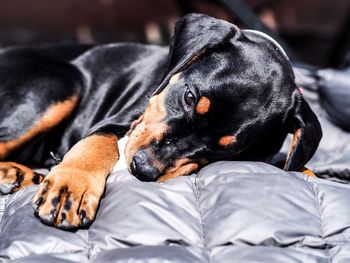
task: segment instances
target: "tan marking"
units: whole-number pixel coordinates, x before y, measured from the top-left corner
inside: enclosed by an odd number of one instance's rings
[[[180,176],[187,175],[196,170],[197,168],[198,170],[199,165],[196,163],[191,162],[191,160],[187,159],[182,159],[176,161],[174,166],[168,169],[163,176],[162,176],[156,181],[159,182],[164,182],[166,181]]]
[[[171,79],[169,81],[169,85],[174,85],[179,79],[181,75],[181,72],[177,73],[171,77]]]
[[[136,126],[129,136],[129,139],[126,146],[125,153],[127,164],[129,165],[134,154],[141,148],[149,145],[152,140],[159,141],[163,138],[164,134],[168,131],[168,127],[163,121],[167,115],[164,103],[165,91],[162,91],[161,93],[151,98],[149,104],[146,109],[143,115],[142,121],[136,125]]]
[[[60,169],[67,167],[86,171],[93,174],[98,175],[102,174],[105,178],[112,170],[119,157],[117,141],[118,140],[116,136],[107,134],[94,134],[89,136],[75,144],[65,156],[60,164],[51,170],[59,168]]]
[[[47,131],[56,126],[71,114],[76,105],[78,101],[78,96],[75,95],[63,102],[58,103],[49,107],[40,118],[32,127],[17,139],[5,142],[0,142],[0,159],[4,159],[9,153],[32,139],[36,136],[42,133]]]
[[[211,104],[210,99],[204,96],[202,96],[199,101],[196,106],[196,112],[199,114],[204,114],[208,112]]]
[[[25,187],[32,185],[34,185],[33,179],[36,175],[39,183],[40,182],[44,179],[43,175],[36,173],[31,169],[23,165],[13,162],[0,162],[0,167],[1,171],[0,176],[0,184],[14,184],[17,180],[17,169],[21,171],[22,172],[23,180],[21,181],[19,186],[15,188],[10,192],[12,193],[17,191]],[[4,171],[6,170],[7,171],[6,176],[4,172]]]
[[[137,119],[135,120],[131,123],[130,128],[127,134],[129,136],[134,129],[135,129],[137,125],[141,123],[143,119],[143,115],[142,115]]]
[[[222,137],[221,137],[219,141],[219,144],[224,147],[230,146],[231,145],[235,143],[236,141],[236,137],[232,135],[227,135]]]
[[[298,129],[294,132],[292,142],[288,151],[286,162],[287,165],[288,161],[290,158],[295,149],[299,142],[301,135],[302,130],[300,128]]]
[[[58,197],[61,189],[66,189],[61,198],[54,224],[61,227],[61,213],[65,212],[68,225],[76,227],[80,224],[78,210],[85,210],[87,219],[93,220],[101,197],[104,191],[107,176],[108,176],[119,158],[117,139],[115,135],[99,134],[94,134],[76,143],[64,157],[61,163],[53,167],[43,182],[34,198],[34,204],[40,197],[44,198],[44,202],[39,208],[38,215],[42,218],[49,216],[53,208],[52,199]],[[71,203],[69,211],[64,211],[64,202],[67,197],[68,192]]]
[[[301,171],[303,173],[307,175],[308,176],[315,176],[316,177],[315,173],[307,168],[305,167],[303,167]]]

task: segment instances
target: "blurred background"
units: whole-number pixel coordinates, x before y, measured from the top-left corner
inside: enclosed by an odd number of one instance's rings
[[[262,30],[277,38],[281,41],[293,58],[320,67],[339,67],[350,48],[350,0],[344,0],[58,0],[0,0],[0,47],[16,44],[30,44],[60,42],[103,43],[121,41],[133,41],[166,45],[169,40],[175,21],[184,14],[192,12],[200,12],[238,24],[241,28],[250,28]]]

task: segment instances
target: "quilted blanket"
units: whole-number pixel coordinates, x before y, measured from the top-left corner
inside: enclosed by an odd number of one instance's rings
[[[75,232],[68,232],[43,225],[33,214],[30,202],[37,187],[31,187],[12,195],[1,197],[0,252],[0,262],[7,262],[11,260],[18,262],[231,262],[306,262],[310,263],[349,262],[350,258],[350,186],[312,177],[308,177],[300,173],[282,171],[268,164],[248,162],[219,162],[208,166],[195,175],[175,179],[162,184],[140,182],[124,170],[114,172],[108,179],[108,186],[95,221],[89,229]]]

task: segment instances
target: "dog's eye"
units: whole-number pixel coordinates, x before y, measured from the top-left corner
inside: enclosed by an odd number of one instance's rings
[[[187,87],[186,93],[185,91],[184,98],[185,104],[189,107],[193,106],[195,102],[195,96]]]

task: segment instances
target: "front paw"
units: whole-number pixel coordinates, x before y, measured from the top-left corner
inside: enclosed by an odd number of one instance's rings
[[[29,168],[25,166],[12,162],[0,162],[0,194],[10,194],[15,192],[23,188],[35,184],[39,184],[43,180],[44,176],[35,172]]]
[[[104,190],[105,184],[105,179],[97,176],[95,174],[78,169],[70,168],[61,168],[59,165],[54,168],[51,171],[41,184],[33,200],[33,207],[37,216],[47,225],[53,225],[61,229],[72,230],[79,228],[87,227],[91,224],[95,217],[99,202]]]

